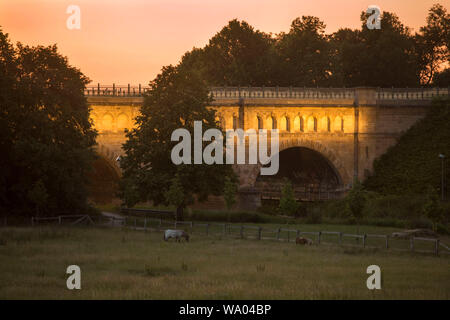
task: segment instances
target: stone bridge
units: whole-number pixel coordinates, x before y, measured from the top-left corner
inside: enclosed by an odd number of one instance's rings
[[[362,181],[371,173],[374,160],[385,152],[390,146],[394,145],[403,132],[424,116],[431,103],[433,97],[449,95],[449,89],[431,88],[422,89],[340,88],[312,88],[222,87],[210,89],[214,100],[210,107],[216,109],[217,118],[225,129],[280,129],[280,173],[275,177],[259,176],[259,165],[235,165],[235,171],[239,174],[241,193],[248,193],[253,202],[255,198],[277,199],[279,195],[281,179],[285,177],[295,180],[295,192],[298,199],[310,200],[337,197],[347,190],[356,176]],[[134,119],[139,113],[139,109],[143,102],[143,95],[148,88],[125,86],[99,86],[87,88],[85,94],[92,109],[91,114],[95,127],[99,132],[98,140],[99,152],[116,174],[121,175],[116,159],[122,154],[121,144],[126,140],[124,130],[134,128]]]

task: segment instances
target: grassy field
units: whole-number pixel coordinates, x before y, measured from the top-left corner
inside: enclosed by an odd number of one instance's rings
[[[163,242],[161,232],[143,232],[118,228],[72,227],[37,227],[33,228],[0,228],[0,299],[450,299],[450,259],[448,255],[439,257],[430,255],[323,245],[307,247],[281,242],[233,239],[194,233],[189,243]],[[382,289],[371,291],[366,288],[366,267],[373,264],[379,265],[382,272]],[[80,265],[82,290],[67,290],[66,285],[66,267],[73,264]],[[323,230],[325,226],[313,226]],[[380,233],[387,230],[374,230]]]

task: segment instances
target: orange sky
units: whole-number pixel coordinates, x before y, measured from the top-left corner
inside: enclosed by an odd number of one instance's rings
[[[257,29],[267,32],[277,33],[281,31],[288,31],[291,21],[298,16],[307,15],[316,15],[326,23],[328,33],[336,31],[340,27],[360,28],[359,13],[372,4],[378,5],[382,11],[395,12],[404,24],[416,30],[424,24],[428,9],[435,3],[440,2],[450,11],[450,0],[249,0],[0,0],[0,25],[14,42],[19,41],[32,45],[57,43],[62,54],[68,56],[70,63],[81,69],[94,83],[115,84],[147,84],[160,70],[162,66],[177,63],[182,55],[193,47],[201,47],[230,20],[235,18],[245,20]],[[67,17],[66,8],[72,4],[81,7],[81,30],[68,30],[66,26]]]

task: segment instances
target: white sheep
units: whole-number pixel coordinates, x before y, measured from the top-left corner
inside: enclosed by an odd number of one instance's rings
[[[182,237],[183,238],[188,242],[189,240],[189,236],[185,231],[181,230],[173,230],[167,229],[169,230],[165,230],[164,235],[164,240],[167,241],[168,241],[169,238],[174,238],[179,242],[180,242]]]

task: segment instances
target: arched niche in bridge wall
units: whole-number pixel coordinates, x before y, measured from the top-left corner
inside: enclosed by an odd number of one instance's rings
[[[266,124],[265,129],[269,130],[276,129],[276,119],[272,116],[268,116],[266,119]]]
[[[103,115],[101,123],[103,125],[100,127],[104,130],[112,130],[113,128],[113,123],[114,119],[112,115],[109,113],[107,113]]]
[[[285,131],[289,132],[290,130],[290,128],[289,117],[283,115],[280,119],[280,123],[279,130],[281,131]]]
[[[325,116],[321,118],[320,129],[321,132],[330,132],[331,130],[331,122],[329,117],[327,116]]]
[[[304,130],[304,120],[302,116],[295,116],[294,120],[293,121],[293,127],[291,131],[294,132],[303,132]]]
[[[344,130],[344,121],[342,117],[340,116],[336,116],[334,120],[333,130],[336,132],[343,132]]]
[[[123,113],[122,113],[118,115],[117,120],[117,129],[122,130],[126,129],[127,128],[131,128],[130,120],[129,119],[127,115]]]
[[[309,116],[307,122],[307,132],[317,132],[318,123],[317,122],[317,118],[313,116]]]

